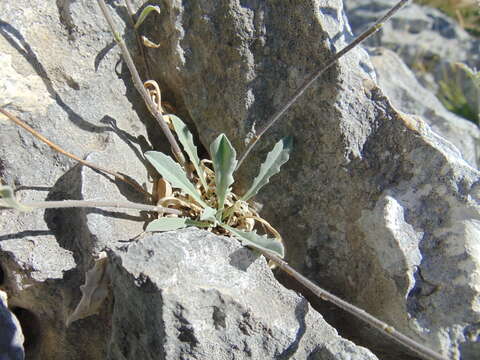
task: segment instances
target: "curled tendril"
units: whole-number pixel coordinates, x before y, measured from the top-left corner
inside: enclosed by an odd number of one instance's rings
[[[163,113],[163,110],[161,102],[161,91],[157,82],[153,80],[149,80],[143,83],[144,87],[147,91],[151,98],[153,102],[161,113]]]

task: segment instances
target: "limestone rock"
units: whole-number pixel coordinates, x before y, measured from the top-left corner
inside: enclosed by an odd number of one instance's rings
[[[420,84],[413,73],[395,53],[385,48],[374,48],[369,51],[371,60],[374,66],[379,86],[395,107],[400,110],[410,114],[422,116],[436,132],[454,144],[460,151],[463,158],[472,166],[477,168],[480,161],[480,130],[477,125],[446,110],[442,104],[435,95]]]
[[[82,158],[93,152],[108,151],[112,160],[99,164],[111,169],[125,172],[139,182],[146,182],[145,167],[140,163],[143,173],[136,173],[129,164],[138,162],[137,156],[142,153],[141,146],[150,147],[145,138],[156,129],[151,124],[145,125],[141,121],[148,118],[145,109],[136,107],[140,102],[131,84],[129,75],[118,66],[119,74],[114,71],[120,55],[112,44],[112,38],[95,2],[45,1],[21,1],[0,1],[0,107],[10,103],[6,108],[56,144]],[[61,211],[40,211],[24,214],[0,210],[0,265],[6,277],[1,288],[9,294],[9,306],[19,309],[30,330],[25,332],[26,342],[25,351],[27,359],[103,359],[108,327],[107,306],[99,317],[84,320],[66,330],[65,321],[80,299],[80,286],[84,281],[84,274],[92,264],[94,251],[104,245],[92,246],[92,236],[85,225],[85,217],[94,216],[95,211],[65,209]],[[75,162],[57,153],[0,115],[0,179],[16,188],[16,196],[25,201],[81,199],[81,173]],[[97,199],[106,199],[110,196],[121,196],[123,189],[113,186],[117,193],[97,193]],[[149,138],[159,142],[160,138],[154,134]],[[118,20],[119,28],[124,24]]]
[[[386,23],[381,30],[365,43],[370,46],[380,46],[387,47],[395,51],[414,72],[421,83],[435,94],[440,93],[442,84],[463,94],[470,110],[469,117],[474,119],[478,124],[478,117],[475,113],[480,112],[480,90],[471,78],[459,67],[457,63],[463,63],[474,69],[478,69],[480,65],[480,39],[472,36],[465,31],[455,20],[436,9],[426,6],[410,3],[407,7],[401,10],[392,21]],[[396,0],[347,0],[347,4],[349,20],[354,31],[358,33],[372,23],[387,9],[395,4]]]
[[[141,122],[149,118],[126,73],[115,74],[119,51],[113,45],[112,37],[96,5],[91,2],[68,2],[17,1],[1,3],[0,44],[2,83],[0,93],[5,102],[12,102],[7,108],[55,143],[75,154],[103,166],[126,173],[140,183],[148,182],[141,154],[151,148],[146,139],[161,148],[162,139],[155,124]],[[64,323],[80,298],[80,286],[95,254],[106,247],[117,249],[141,231],[145,219],[131,212],[119,211],[65,209],[19,215],[9,211],[1,211],[1,263],[6,279],[2,286],[9,294],[12,305],[20,310],[27,326],[26,339],[29,345],[25,349],[28,359],[104,359],[110,339],[112,308],[108,301],[99,315],[76,322],[67,330]],[[2,117],[0,125],[0,175],[5,182],[15,185],[20,200],[107,199],[143,201],[127,187],[89,169],[75,166],[73,161],[59,155]],[[355,353],[364,358],[375,358],[371,353],[339,337],[331,327],[323,323],[322,331],[336,341],[315,350],[315,344],[306,344],[303,351],[330,355]],[[289,323],[302,334],[294,309],[299,306],[299,314],[320,321],[320,317],[299,297],[287,292],[293,312],[285,315]],[[119,29],[124,27],[124,8],[118,7],[120,17],[114,16]],[[296,341],[296,332],[283,339]],[[269,280],[278,292],[280,288],[269,275]],[[126,34],[129,45],[133,45],[131,32]],[[245,326],[253,325],[253,320],[246,319]],[[319,326],[315,321],[310,332]]]
[[[474,194],[479,174],[462,159],[454,146],[433,132],[423,119],[398,113],[373,82],[372,65],[358,48],[343,59],[303,95],[281,122],[273,128],[237,175],[239,192],[252,180],[266,153],[280,136],[293,135],[295,147],[290,161],[256,199],[264,203],[263,215],[279,229],[287,244],[287,257],[298,269],[336,293],[367,309],[416,339],[454,358],[471,358],[478,343],[475,337],[479,312],[474,304],[478,294],[479,256],[472,248],[476,235],[474,225],[480,212]],[[148,35],[163,46],[149,52],[153,67],[185,117],[190,116],[205,146],[220,132],[225,132],[240,152],[253,127],[260,128],[268,117],[315,68],[351,38],[341,2],[299,1],[294,4],[265,1],[242,4],[232,1],[223,1],[221,6],[213,7],[206,1],[187,2],[161,1],[162,14],[150,23]],[[357,338],[364,334],[369,346],[375,346],[385,359],[402,357],[390,345],[360,326],[344,326],[337,316],[325,311],[324,315],[340,329]],[[460,264],[446,244],[448,236],[455,236],[459,257],[466,263]],[[383,259],[393,246],[399,252],[391,259]],[[396,231],[390,240],[384,239],[391,226]],[[431,294],[429,284],[438,290]]]
[[[8,308],[7,297],[6,293],[2,291],[0,295],[0,358],[7,360],[24,360],[24,350],[23,346],[24,342],[24,338],[20,324],[18,320],[12,312]]]
[[[112,322],[112,335],[108,359],[178,359],[187,358],[210,359],[304,359],[308,358],[329,359],[377,359],[372,353],[340,337],[308,303],[305,299],[280,285],[275,279],[264,258],[243,247],[235,239],[219,237],[203,230],[188,229],[181,231],[164,233],[145,237],[122,249],[112,250],[112,285],[115,299]]]
[[[477,234],[479,173],[460,158],[458,150],[430,129],[421,118],[398,113],[374,82],[373,67],[364,50],[357,49],[340,61],[315,84],[270,132],[237,174],[237,192],[250,183],[267,152],[280,137],[292,134],[296,143],[291,159],[255,199],[265,204],[262,215],[280,231],[287,244],[287,259],[308,277],[391,324],[412,337],[452,358],[474,359],[478,351],[479,311],[475,302],[479,295]],[[223,275],[205,262],[200,265],[183,237],[191,231],[152,237],[127,246],[143,225],[142,219],[130,213],[89,210],[62,210],[21,216],[2,211],[1,226],[2,251],[0,261],[9,282],[3,287],[17,307],[27,310],[35,329],[46,329],[33,348],[24,350],[33,359],[101,359],[119,354],[149,353],[142,336],[166,336],[165,354],[189,354],[195,344],[209,359],[208,346],[221,333],[229,340],[214,346],[223,352],[230,343],[249,353],[234,336],[243,336],[241,328],[222,329],[222,310],[227,323],[252,311],[236,297],[245,289],[230,287],[230,298],[209,282],[208,274]],[[149,17],[140,31],[162,47],[147,50],[150,67],[176,112],[193,126],[204,146],[221,132],[225,132],[241,153],[245,141],[312,71],[352,38],[341,1],[220,1],[214,6],[207,0],[183,1],[161,0],[161,14]],[[17,102],[8,107],[49,138],[75,154],[96,161],[132,176],[139,184],[147,181],[139,153],[150,147],[139,135],[155,144],[162,143],[157,126],[150,124],[126,72],[114,75],[118,54],[95,2],[49,1],[0,2],[0,51],[4,67],[1,77],[17,83],[22,90],[31,81],[33,96],[14,93],[15,86],[1,87],[2,95]],[[243,320],[244,330],[256,338],[246,345],[254,352],[253,344],[265,338],[269,348],[280,353],[297,342],[298,357],[320,351],[319,357],[333,358],[357,351],[366,358],[374,356],[338,337],[302,299],[276,285],[259,258],[247,270],[238,270],[219,254],[244,253],[233,241],[216,239],[203,248],[219,256],[213,264],[237,278],[222,279],[224,284],[269,279],[269,287],[286,302],[264,295],[258,303],[249,297],[249,306],[258,316]],[[19,197],[28,200],[115,196],[134,200],[133,195],[104,176],[74,165],[3,119],[0,124],[0,176],[18,188]],[[95,253],[107,247],[115,263],[112,289],[115,301],[107,302],[98,316],[80,320],[67,330],[63,323],[80,299],[80,288]],[[383,360],[405,357],[397,348],[330,307],[321,313],[339,332],[375,350]],[[183,261],[174,265],[190,274],[171,272],[160,263],[149,264],[148,257],[164,259],[158,239],[169,242],[170,255]],[[198,308],[181,283],[176,283],[173,274],[210,287],[195,288],[195,300],[208,308]],[[282,315],[279,326],[265,325],[279,336],[266,339],[262,327],[274,311]],[[313,328],[337,340],[315,351]],[[120,344],[119,337],[131,322],[129,348],[107,347],[111,339]],[[124,8],[113,3],[113,15],[120,32],[127,22]],[[300,340],[301,320],[313,324]],[[129,46],[134,47],[130,29],[125,33]],[[27,258],[29,245],[34,249],[34,262]],[[204,296],[219,308],[213,320],[214,310]],[[209,320],[207,332],[204,324],[197,315]],[[169,316],[164,319],[159,315],[162,308]],[[43,243],[35,249],[33,239]],[[37,91],[45,88],[49,96]]]
[[[455,22],[455,20],[444,14],[437,9],[426,6],[411,3],[399,12],[392,21],[386,23],[379,32],[366,42],[371,46],[387,46],[396,50],[408,65],[430,58],[434,62],[444,60],[451,62],[463,62],[473,67],[479,63],[480,59],[477,51],[480,40],[473,38]],[[358,32],[368,24],[374,22],[378,16],[395,4],[395,0],[377,0],[373,1],[361,0],[348,0],[347,5],[348,19],[354,31]]]

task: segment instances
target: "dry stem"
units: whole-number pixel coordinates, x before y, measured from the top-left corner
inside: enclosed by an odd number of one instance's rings
[[[15,116],[4,109],[0,108],[0,113],[4,114],[7,118],[13,122],[27,131],[35,137],[46,144],[54,150],[78,162],[95,170],[101,171],[108,174],[113,176],[118,179],[128,184],[133,187],[137,190],[149,196],[151,195],[138,184],[125,176],[119,173],[115,172],[94,164],[86,161],[66,151],[59,146],[55,144],[36,131],[24,122]]]
[[[448,359],[416,341],[404,335],[396,330],[391,326],[369,314],[363,310],[341,299],[318,286],[295,270],[286,262],[277,256],[269,252],[263,250],[257,249],[269,260],[277,264],[279,268],[308,289],[316,296],[324,300],[332,303],[351,314],[359,318],[368,324],[372,326],[398,343],[399,343],[418,354],[422,359],[444,360]]]
[[[50,208],[97,208],[106,207],[130,209],[153,212],[161,212],[171,214],[180,215],[181,213],[179,210],[158,206],[142,204],[130,202],[101,201],[75,200],[64,200],[62,201],[51,201],[29,202],[21,202],[24,206],[38,209],[43,208],[45,209]]]
[[[125,0],[125,2],[131,23],[132,28],[134,29],[137,43],[137,47],[139,48],[140,56],[143,62],[147,79],[151,79],[151,73],[150,68],[147,57],[146,57],[143,45],[138,32],[135,28],[135,12],[131,3],[131,0]]]
[[[135,87],[142,97],[151,113],[153,114],[160,126],[171,146],[173,154],[179,163],[183,166],[185,165],[185,158],[177,142],[167,124],[160,110],[154,103],[146,90],[140,77],[126,45],[119,33],[115,31],[113,20],[108,10],[104,0],[97,0],[103,14],[113,34],[114,38],[121,50],[125,62],[131,73],[133,81]]]

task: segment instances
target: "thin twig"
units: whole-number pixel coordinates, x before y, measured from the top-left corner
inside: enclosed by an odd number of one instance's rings
[[[66,151],[59,146],[55,144],[32,128],[27,124],[15,116],[4,109],[0,108],[0,113],[4,114],[7,118],[13,122],[27,131],[35,137],[46,144],[51,148],[56,151],[86,166],[99,171],[109,174],[133,187],[137,190],[146,195],[150,196],[150,194],[138,184],[125,176],[121,174],[86,161]]]
[[[121,50],[125,62],[130,71],[133,81],[135,87],[144,100],[149,110],[156,119],[170,144],[172,148],[172,151],[178,162],[183,166],[185,165],[185,158],[178,144],[161,113],[161,110],[155,105],[150,96],[144,87],[140,77],[126,45],[119,33],[115,31],[115,27],[111,16],[104,1],[105,0],[97,0],[98,3],[115,39]]]
[[[97,208],[106,207],[130,209],[144,211],[174,214],[181,215],[181,211],[174,209],[158,206],[128,202],[103,201],[73,200],[65,200],[61,201],[50,201],[28,202],[22,202],[21,204],[25,206],[38,209],[57,208]]]
[[[292,268],[289,264],[277,256],[267,251],[257,249],[269,260],[273,261],[282,270],[308,289],[316,296],[324,300],[332,303],[351,314],[361,319],[398,343],[417,353],[422,359],[447,360],[447,358],[402,334],[384,322],[378,319],[359,308],[341,299],[318,286]]]
[[[151,73],[149,64],[145,54],[144,47],[139,34],[136,28],[135,27],[135,12],[132,5],[130,0],[125,0],[126,7],[131,21],[131,25],[134,30],[137,44],[138,49],[139,47],[140,56],[142,59],[146,74],[145,74],[147,79],[151,79]]]
[[[258,141],[264,134],[298,99],[305,91],[309,87],[327,70],[339,60],[343,56],[355,47],[372,35],[382,27],[384,22],[390,18],[402,7],[410,0],[401,0],[371,27],[358,36],[353,42],[346,46],[332,57],[328,62],[306,80],[303,84],[285,104],[267,120],[266,124],[250,142],[237,164],[236,170],[239,168],[252,149]]]

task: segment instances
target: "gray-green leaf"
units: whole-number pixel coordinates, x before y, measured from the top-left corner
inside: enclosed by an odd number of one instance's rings
[[[217,210],[214,209],[210,207],[206,207],[200,216],[200,220],[203,221],[208,221],[212,223],[216,226],[217,222],[216,216]]]
[[[237,162],[236,157],[236,152],[229,141],[225,134],[220,134],[210,146],[210,151],[215,173],[216,192],[218,201],[218,210],[223,210],[225,199],[229,191],[229,187],[234,183],[233,173],[236,167]]]
[[[280,167],[289,159],[293,143],[293,138],[289,136],[284,138],[277,142],[272,150],[268,154],[265,161],[261,166],[258,174],[255,178],[249,190],[242,196],[242,200],[246,201],[257,194],[260,189],[269,182],[270,177],[276,174],[280,171]]]
[[[5,185],[2,186],[0,186],[0,206],[8,208],[12,208],[21,211],[26,212],[34,210],[32,209],[34,208],[28,207],[18,202],[15,197],[13,189],[9,186]]]
[[[284,256],[284,248],[281,242],[274,239],[269,238],[266,236],[262,236],[253,231],[251,232],[247,232],[233,228],[224,224],[219,225],[224,228],[230,232],[245,245],[260,249],[266,250],[274,253],[283,258]]]
[[[188,179],[184,171],[179,164],[178,164],[170,157],[160,152],[152,151],[147,151],[145,156],[148,160],[165,179],[170,182],[173,187],[176,187],[181,189],[187,193],[203,207],[207,207],[208,206],[202,199],[199,193],[192,183]]]
[[[158,6],[149,5],[145,7],[141,13],[134,27],[136,29],[143,23],[146,18],[152,11],[156,11],[159,15],[160,13],[160,7]]]
[[[178,138],[193,165],[194,165],[196,171],[205,190],[208,190],[203,170],[200,165],[200,160],[198,156],[197,149],[194,143],[192,135],[185,124],[181,119],[174,115],[170,114],[169,117],[173,125]]]
[[[184,228],[188,226],[187,220],[190,220],[187,218],[169,218],[163,217],[153,221],[147,225],[146,231],[156,232],[157,231],[170,231],[179,229]]]

